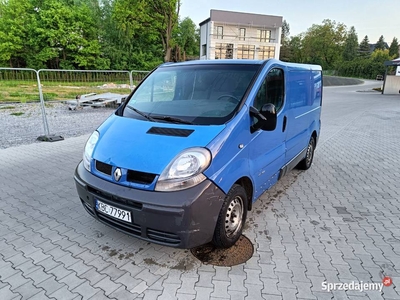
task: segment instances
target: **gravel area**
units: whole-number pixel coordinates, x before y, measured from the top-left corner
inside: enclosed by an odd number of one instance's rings
[[[38,142],[37,137],[45,134],[40,106],[39,103],[28,103],[24,104],[0,104],[0,126],[1,130],[0,139],[0,149],[7,148],[23,144],[28,144]],[[115,111],[115,108],[110,108],[106,107],[96,108],[86,107],[75,111],[69,110],[67,104],[57,102],[46,103],[46,108],[45,108],[50,134],[60,135],[65,138],[87,134],[93,131],[109,116]]]

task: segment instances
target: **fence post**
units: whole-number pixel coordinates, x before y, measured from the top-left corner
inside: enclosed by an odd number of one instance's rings
[[[63,140],[65,139],[61,136],[54,135],[50,135],[50,133],[46,115],[44,98],[40,79],[40,71],[42,70],[37,71],[35,70],[37,77],[38,89],[39,93],[40,105],[42,114],[42,118],[44,127],[45,135],[39,136],[36,140],[43,141],[51,142]]]
[[[44,128],[44,131],[45,135],[50,135],[49,128],[46,115],[45,108],[44,99],[39,76],[39,72],[35,70],[36,75],[37,79],[38,88],[39,94],[40,106],[42,115],[42,119]]]
[[[134,71],[130,71],[130,73],[128,70],[129,75],[130,87],[131,92],[133,89],[133,77],[132,72]]]

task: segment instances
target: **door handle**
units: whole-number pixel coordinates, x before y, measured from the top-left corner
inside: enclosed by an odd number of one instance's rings
[[[285,132],[286,128],[287,121],[287,117],[285,116],[284,115],[283,122],[282,132]]]

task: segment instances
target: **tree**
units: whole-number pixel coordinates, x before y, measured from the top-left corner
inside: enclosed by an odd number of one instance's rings
[[[38,68],[43,64],[53,68],[68,68],[103,69],[109,67],[109,62],[101,54],[101,46],[99,40],[97,25],[95,18],[90,7],[84,2],[74,4],[74,2],[65,0],[64,1],[52,0],[43,1],[37,0],[35,4],[37,26],[33,32],[36,39],[30,46],[34,49],[33,54],[29,59],[30,64]]]
[[[282,25],[281,42],[282,45],[280,49],[280,60],[285,61],[291,61],[291,56],[290,41],[289,37],[290,33],[290,27],[289,23],[285,20],[284,20]]]
[[[180,21],[173,34],[173,38],[176,43],[179,47],[181,51],[187,55],[192,56],[199,56],[199,32],[197,27],[195,23],[188,17],[187,17]]]
[[[113,16],[117,23],[117,27],[123,32],[125,37],[130,39],[134,36],[146,36],[154,41],[154,35],[157,35],[162,46],[163,51],[164,61],[170,61],[171,57],[171,50],[174,43],[172,37],[173,30],[177,25],[180,6],[180,0],[115,0]]]
[[[303,50],[306,56],[306,62],[311,63],[320,64],[325,69],[333,69],[336,62],[340,60],[343,52],[344,43],[346,38],[346,25],[327,19],[322,21],[322,25],[312,25],[312,27],[308,29],[303,38]]]
[[[358,37],[354,26],[352,26],[349,31],[344,45],[343,55],[342,56],[344,61],[350,61],[356,58],[358,50]]]
[[[0,1],[0,64],[9,66],[10,67],[26,67],[25,58],[31,52],[27,44],[31,38],[31,32],[35,26],[35,23],[32,15],[33,9],[32,5],[29,0],[10,0],[6,1]]]
[[[296,36],[290,38],[289,45],[290,52],[291,54],[291,60],[292,62],[303,63],[306,61],[305,55],[303,49],[303,34],[300,34]]]
[[[399,45],[398,41],[396,37],[394,37],[389,48],[389,55],[395,58],[398,58],[399,56]]]
[[[385,50],[386,48],[386,46],[383,35],[381,35],[378,41],[375,46],[375,49],[373,50]]]
[[[364,57],[368,56],[370,55],[370,51],[369,40],[368,36],[366,35],[362,41],[359,46],[359,56]]]
[[[148,14],[153,16],[157,21],[155,24],[161,36],[164,52],[164,62],[167,62],[171,60],[172,38],[172,33],[175,26],[177,25],[180,8],[180,0],[148,0],[147,2],[149,10]]]

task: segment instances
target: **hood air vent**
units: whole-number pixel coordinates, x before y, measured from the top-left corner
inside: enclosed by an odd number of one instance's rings
[[[171,136],[184,137],[188,137],[194,130],[187,129],[171,128],[156,127],[152,127],[146,132],[149,134],[153,134]]]

